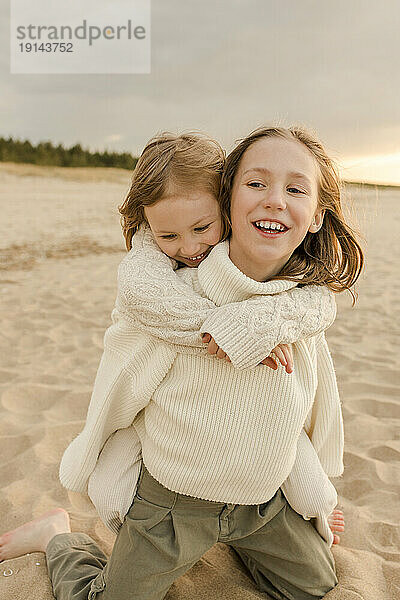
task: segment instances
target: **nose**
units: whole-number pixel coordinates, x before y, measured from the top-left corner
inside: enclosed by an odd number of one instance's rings
[[[192,257],[197,256],[202,253],[201,252],[201,246],[199,242],[199,241],[192,237],[185,239],[181,247],[181,255],[185,257]]]
[[[267,191],[263,200],[263,205],[265,208],[278,209],[282,210],[286,208],[286,201],[284,193],[279,189],[271,189]]]

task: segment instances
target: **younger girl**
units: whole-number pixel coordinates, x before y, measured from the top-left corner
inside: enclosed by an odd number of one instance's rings
[[[315,446],[325,471],[332,476],[342,472],[342,436],[340,407],[329,353],[322,333],[294,344],[295,369],[293,375],[260,367],[240,369],[204,354],[205,349],[171,345],[131,329],[125,315],[118,316],[118,304],[113,325],[106,336],[105,347],[85,428],[68,456],[78,458],[78,471],[90,475],[102,445],[114,432],[135,422],[144,460],[135,499],[119,532],[109,564],[105,568],[105,557],[87,536],[69,533],[59,514],[51,522],[45,519],[25,527],[24,535],[32,540],[32,530],[46,552],[56,597],[93,598],[163,598],[170,585],[218,540],[230,544],[246,564],[260,589],[277,598],[320,598],[337,583],[330,549],[313,527],[290,508],[279,488],[295,464],[297,447],[303,428]],[[246,328],[254,335],[262,327],[261,296],[289,295],[298,282],[326,284],[338,291],[355,282],[362,264],[362,253],[342,218],[337,183],[326,155],[315,141],[296,130],[273,130],[252,133],[228,158],[223,184],[223,206],[232,221],[232,236],[214,248],[197,270],[179,269],[176,274],[203,298],[207,296],[221,311],[229,303],[249,306],[239,311],[238,339]],[[78,480],[71,461],[65,477]],[[27,551],[18,533],[12,537]],[[272,222],[282,225],[279,233],[273,231]],[[103,388],[103,403],[99,404],[99,392]],[[196,537],[190,535],[196,522]]]

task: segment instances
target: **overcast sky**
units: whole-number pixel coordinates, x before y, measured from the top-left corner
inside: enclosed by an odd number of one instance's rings
[[[0,59],[0,135],[27,138],[34,142],[48,140],[69,145],[79,142],[85,147],[138,153],[149,138],[160,130],[202,130],[215,137],[229,150],[237,139],[262,124],[279,122],[288,125],[300,122],[316,131],[332,153],[345,165],[359,163],[364,171],[348,170],[347,175],[361,174],[362,178],[400,182],[400,2],[396,0],[152,0],[152,69],[150,75],[11,75],[9,65],[9,1],[1,0]]]

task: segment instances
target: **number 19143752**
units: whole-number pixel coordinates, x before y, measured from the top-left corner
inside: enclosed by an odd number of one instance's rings
[[[61,43],[57,42],[37,43],[24,42],[19,44],[20,52],[57,52],[73,52],[73,43]]]

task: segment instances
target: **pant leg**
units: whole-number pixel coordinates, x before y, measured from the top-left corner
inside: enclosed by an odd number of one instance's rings
[[[207,501],[200,501],[200,508],[196,499],[184,496],[167,489],[154,479],[143,465],[135,498],[116,539],[111,556],[107,564],[103,554],[86,534],[61,534],[52,539],[46,551],[50,575],[57,600],[162,600],[174,581],[190,569],[218,539],[218,506],[208,507]]]
[[[333,556],[328,545],[317,532],[310,521],[306,521],[289,506],[280,488],[275,496],[269,503],[245,507],[251,514],[239,507],[232,516],[234,520],[230,535],[231,541],[226,541],[237,553],[249,570],[259,589],[277,600],[313,600],[320,599],[338,583]],[[238,531],[245,531],[244,519],[253,523],[252,530],[248,535],[243,535],[238,539],[233,539]],[[284,506],[276,513],[276,501],[280,497]],[[260,528],[254,531],[254,521],[259,518]],[[273,514],[271,519],[271,509]]]
[[[210,510],[207,502],[185,496],[167,489],[154,479],[143,464],[142,478],[132,506],[118,535],[105,577],[104,600],[162,600],[175,580],[188,571],[217,540],[218,534],[218,509],[213,506]]]
[[[59,600],[90,600],[95,597],[96,592],[101,590],[103,585],[103,571],[108,560],[102,551],[88,535],[81,533],[66,533],[57,535],[49,542],[46,551],[46,557],[49,574],[52,584],[55,597]]]

